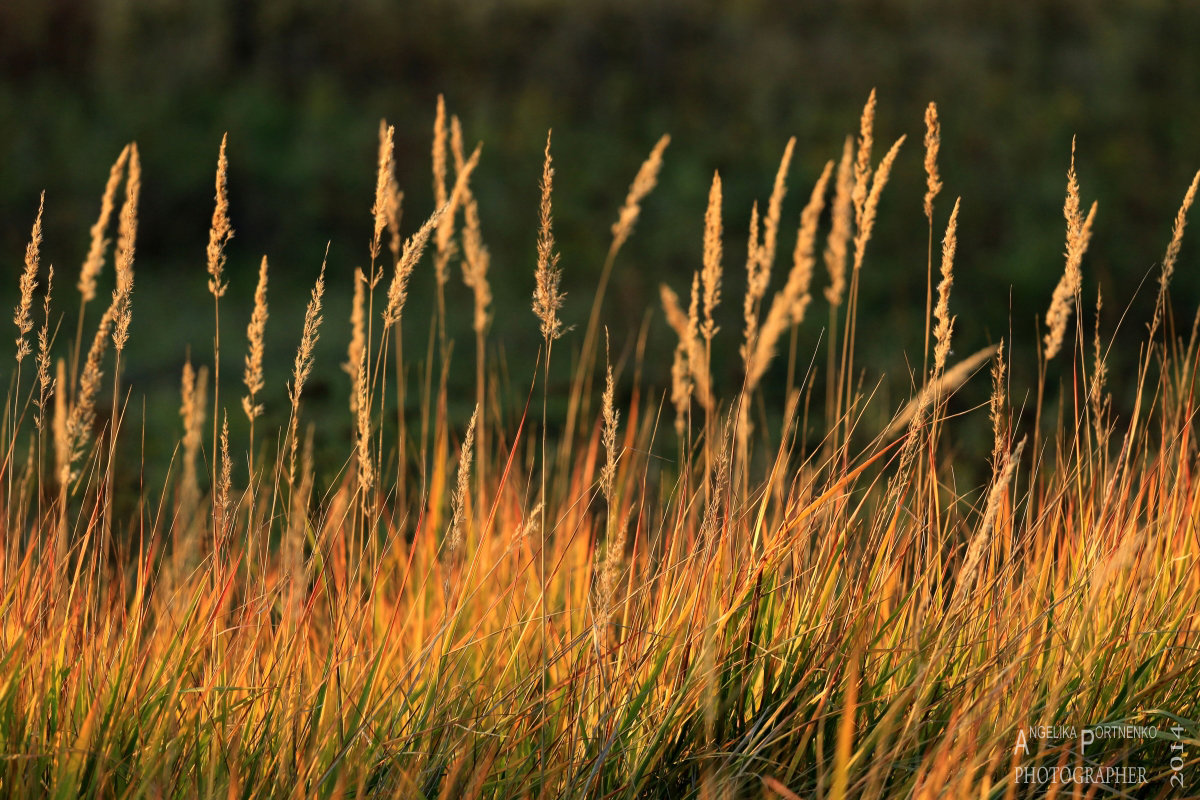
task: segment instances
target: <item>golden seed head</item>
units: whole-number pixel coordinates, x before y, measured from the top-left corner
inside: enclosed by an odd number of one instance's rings
[[[463,541],[463,532],[462,527],[465,516],[464,509],[469,490],[478,408],[476,406],[469,423],[461,448],[457,471],[455,491],[452,497],[452,512],[450,528],[447,538],[447,548],[452,557],[461,548]]]
[[[370,248],[372,263],[379,257],[382,233],[389,224],[393,194],[391,189],[394,182],[394,127],[388,126],[384,129],[381,122],[381,131],[377,169],[377,177],[375,195],[372,211],[374,222],[373,236]]]
[[[14,312],[14,323],[18,330],[16,356],[18,364],[32,351],[26,337],[33,327],[31,315],[34,291],[36,290],[40,259],[40,248],[42,240],[42,222],[45,193],[42,192],[37,213],[25,254],[24,269],[19,281],[20,298]]]
[[[851,236],[854,177],[853,168],[853,143],[851,137],[847,137],[844,143],[843,152],[837,171],[832,209],[832,225],[827,242],[824,258],[831,284],[824,290],[825,297],[834,309],[842,304],[846,283],[845,273],[849,242]]]
[[[1081,262],[1090,241],[1097,204],[1093,203],[1086,218],[1082,217],[1079,188],[1074,164],[1075,142],[1073,138],[1070,167],[1068,171],[1067,192],[1064,204],[1064,217],[1067,223],[1066,244],[1066,263],[1063,275],[1055,289],[1046,317],[1047,332],[1044,337],[1044,359],[1049,360],[1061,350],[1065,337],[1066,329],[1082,284]]]
[[[705,339],[710,342],[718,330],[713,320],[713,313],[721,300],[722,256],[722,238],[723,234],[722,213],[722,186],[719,174],[714,172],[705,218],[702,282],[703,290],[704,322],[701,329]]]
[[[126,167],[130,152],[130,146],[126,145],[111,168],[102,198],[101,207],[98,219],[91,229],[89,250],[81,270],[77,286],[85,303],[94,299],[96,292],[96,282],[104,263],[104,253],[108,243],[106,236],[115,206],[116,191]]]
[[[388,300],[383,316],[385,327],[389,327],[399,322],[407,296],[408,283],[413,271],[423,254],[431,236],[441,217],[446,210],[446,206],[442,206],[406,241],[401,254],[395,265],[393,278],[388,288]]]
[[[889,178],[891,169],[906,136],[900,136],[880,162],[872,178],[871,188],[858,219],[858,227],[855,237],[854,269],[856,273],[861,268],[865,254],[865,247],[871,237],[880,199]]]
[[[615,254],[628,239],[632,232],[640,213],[642,200],[655,188],[662,165],[663,154],[670,141],[670,136],[664,134],[658,141],[647,158],[640,167],[629,189],[624,203],[612,228],[613,241],[610,247],[610,253]]]
[[[263,407],[255,402],[256,395],[264,386],[263,368],[265,327],[268,317],[267,289],[268,281],[268,261],[264,254],[260,266],[259,275],[254,297],[254,307],[247,329],[248,350],[244,362],[244,375],[243,380],[247,390],[247,395],[243,397],[243,408],[248,418],[252,421],[263,412]]]
[[[115,254],[116,288],[112,297],[115,306],[113,337],[115,350],[122,351],[128,340],[131,317],[131,302],[134,277],[133,266],[138,223],[138,208],[140,193],[140,159],[137,144],[131,144],[126,185],[126,197],[121,209],[118,226],[118,236]]]
[[[937,323],[934,331],[935,339],[935,351],[934,373],[939,374],[944,367],[950,350],[950,343],[954,322],[949,312],[949,298],[953,282],[953,265],[956,249],[956,237],[957,221],[961,197],[956,202],[951,214],[944,239],[941,266],[941,280],[937,288],[938,300],[934,310],[934,316]]]
[[[213,295],[218,298],[224,295],[227,287],[223,272],[226,259],[225,246],[234,234],[228,215],[229,209],[227,183],[228,164],[226,154],[227,134],[225,134],[220,145],[215,182],[215,204],[206,252],[207,260],[207,271],[209,275],[208,288]]]
[[[824,208],[826,191],[833,169],[833,162],[829,161],[825,166],[802,213],[793,258],[793,264],[784,287],[776,293],[756,342],[753,355],[747,366],[746,389],[751,392],[757,387],[775,354],[779,340],[786,331],[801,322],[810,299],[809,289],[815,264],[815,237],[820,216]]]
[[[943,188],[938,169],[938,155],[940,147],[940,125],[936,103],[930,102],[925,113],[925,120],[926,130],[924,142],[925,148],[925,167],[927,187],[924,202],[924,208],[926,216],[932,224],[933,206],[933,201]]]
[[[762,246],[758,250],[761,261],[761,271],[765,278],[764,284],[768,283],[770,272],[773,267],[777,247],[778,233],[782,210],[782,205],[787,193],[786,181],[796,142],[795,137],[791,137],[787,143],[778,168],[763,224]]]
[[[560,337],[563,331],[558,312],[562,306],[564,295],[560,290],[561,271],[558,266],[559,255],[554,249],[555,245],[552,227],[552,208],[551,204],[552,184],[554,172],[550,150],[551,138],[548,132],[541,183],[541,198],[539,210],[539,229],[537,247],[536,287],[533,296],[533,310],[540,323],[541,332],[547,344]]]
[[[873,130],[876,107],[876,90],[872,89],[863,110],[860,123],[860,130],[854,167],[853,200],[856,225],[861,231],[872,177],[871,154],[873,147]]]

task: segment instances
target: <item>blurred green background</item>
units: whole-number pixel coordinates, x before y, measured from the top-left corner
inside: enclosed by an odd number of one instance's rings
[[[726,303],[716,372],[727,387],[740,381],[736,349],[747,223],[752,201],[765,202],[787,137],[799,137],[774,287],[781,285],[800,207],[825,160],[837,157],[872,86],[879,91],[876,158],[901,133],[909,136],[884,199],[863,275],[859,361],[868,388],[885,372],[892,380],[886,406],[900,403],[924,328],[926,227],[921,207],[923,108],[937,100],[943,124],[938,239],[956,195],[963,195],[953,308],[960,356],[1012,332],[1020,370],[1033,370],[1036,327],[1063,267],[1062,202],[1072,134],[1078,136],[1078,168],[1084,201],[1099,200],[1097,227],[1085,265],[1085,299],[1105,290],[1104,336],[1111,337],[1127,304],[1115,374],[1132,360],[1152,303],[1152,280],[1180,200],[1200,161],[1200,4],[1176,2],[854,0],[836,3],[490,0],[96,0],[9,0],[0,5],[0,249],[9,268],[0,296],[11,301],[39,191],[47,190],[44,260],[56,264],[64,330],[74,332],[74,284],[109,166],[126,140],[138,140],[144,172],[131,351],[127,361],[135,428],[145,392],[149,450],[157,458],[174,446],[179,368],[190,347],[196,361],[211,362],[211,305],[203,266],[217,145],[229,132],[231,211],[237,234],[229,249],[230,291],[223,306],[225,399],[240,397],[241,344],[258,261],[265,252],[272,263],[267,403],[270,423],[283,423],[284,388],[308,290],[331,241],[328,304],[316,375],[306,407],[331,440],[349,430],[345,380],[337,368],[344,352],[353,268],[367,260],[378,121],[384,116],[397,127],[397,159],[408,232],[431,211],[430,132],[438,92],[485,151],[474,181],[493,264],[494,344],[523,400],[539,339],[529,312],[541,153],[547,128],[554,128],[555,219],[565,276],[568,347],[578,346],[612,223],[632,176],[659,134],[673,135],[662,177],[616,267],[605,312],[618,351],[628,352],[648,313],[654,311],[646,371],[660,387],[668,382],[672,337],[658,313],[656,283],[666,280],[683,293],[699,260],[706,193],[714,168],[725,179]],[[469,302],[456,270],[450,296],[457,365],[451,376],[465,405],[473,378]],[[1200,297],[1199,246],[1185,240],[1173,303],[1188,325]],[[423,351],[433,288],[424,262],[404,321],[412,355]],[[806,364],[824,333],[823,274],[798,344]],[[766,389],[777,402],[784,368],[775,368]]]

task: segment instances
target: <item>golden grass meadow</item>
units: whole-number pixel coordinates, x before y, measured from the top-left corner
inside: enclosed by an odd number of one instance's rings
[[[197,252],[194,305],[211,303],[211,329],[189,331],[190,359],[180,378],[178,445],[166,476],[132,486],[114,480],[115,463],[141,447],[124,352],[139,308],[134,279],[142,166],[134,143],[113,164],[79,276],[42,264],[39,207],[20,274],[13,364],[0,431],[4,532],[0,566],[0,794],[17,797],[822,798],[1200,797],[1200,654],[1197,650],[1200,540],[1195,403],[1199,318],[1178,324],[1169,294],[1200,172],[1164,229],[1153,317],[1123,323],[1146,328],[1131,374],[1109,373],[1111,332],[1091,323],[1086,253],[1098,213],[1070,156],[1065,185],[1065,266],[1038,313],[1040,346],[1023,351],[999,339],[979,352],[954,354],[956,289],[972,279],[956,266],[959,215],[972,207],[939,177],[940,121],[930,103],[923,142],[876,142],[874,92],[856,133],[831,144],[828,163],[794,165],[790,140],[764,203],[753,207],[747,241],[725,229],[721,176],[714,174],[704,215],[674,208],[669,222],[638,218],[671,154],[665,135],[632,177],[593,296],[564,298],[554,226],[554,136],[547,134],[541,175],[528,175],[529,263],[492,270],[471,178],[484,157],[439,100],[432,135],[433,210],[404,214],[390,125],[380,124],[375,198],[363,197],[364,268],[313,261],[306,309],[271,307],[272,262],[263,256],[249,319],[228,313],[226,247],[238,224],[228,196],[234,138],[220,142],[205,276]],[[908,354],[909,374],[883,376],[904,401],[886,409],[855,363],[857,337],[881,335],[857,310],[860,284],[872,280],[870,239],[894,163],[923,155],[927,180],[923,202],[927,293],[923,352]],[[600,324],[607,286],[637,225],[673,224],[704,239],[690,286],[662,285],[651,328],[618,334]],[[316,460],[304,400],[319,337],[344,343],[346,437],[335,469]],[[499,390],[503,347],[488,337],[493,314],[525,315],[541,346],[516,403]],[[304,317],[293,363],[264,363],[264,333],[278,317]],[[469,422],[450,412],[449,370],[474,372]],[[493,309],[491,280],[526,284],[529,307]],[[798,220],[784,219],[784,201],[795,174],[816,175]],[[326,286],[354,293],[350,322],[322,318]],[[993,446],[967,471],[956,437],[985,430]],[[992,387],[988,403],[950,411],[953,395],[967,384]],[[672,364],[644,363],[645,336],[671,336]],[[714,368],[714,340],[738,340],[741,363]],[[816,353],[796,353],[797,326],[825,328]],[[475,338],[454,348],[446,319],[466,314]],[[1093,736],[1105,726],[1155,727],[1156,737]],[[405,328],[407,304],[432,307],[434,325]],[[414,271],[430,270],[435,297],[409,297]],[[446,302],[449,283],[463,280],[474,306]],[[718,323],[721,304],[740,305],[741,329]],[[1037,382],[1018,386],[1013,361],[1027,363]],[[278,407],[288,423],[269,430],[262,410]],[[560,358],[574,376],[566,385],[549,379]],[[1115,384],[1130,388],[1131,408],[1111,402]],[[983,476],[980,485],[961,486],[957,473]]]

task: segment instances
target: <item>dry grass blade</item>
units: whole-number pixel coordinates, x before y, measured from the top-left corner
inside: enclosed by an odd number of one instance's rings
[[[959,572],[951,607],[955,610],[965,603],[974,586],[977,577],[978,567],[990,538],[1005,492],[1020,461],[1025,441],[1022,439],[1013,451],[1006,456],[1002,469],[997,470],[990,491],[981,523],[966,552]]]
[[[969,356],[942,373],[939,377],[930,383],[913,399],[909,401],[884,431],[884,438],[891,438],[904,431],[920,411],[962,386],[978,367],[998,352],[1001,345],[990,345]]]

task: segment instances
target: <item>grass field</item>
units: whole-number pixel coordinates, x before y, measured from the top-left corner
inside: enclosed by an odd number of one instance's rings
[[[547,135],[543,173],[528,178],[529,265],[502,278],[527,284],[540,348],[532,375],[509,374],[503,343],[489,339],[491,265],[470,177],[482,156],[439,102],[432,144],[433,215],[405,209],[394,175],[394,129],[382,124],[375,198],[363,198],[365,267],[321,264],[306,309],[271,307],[272,263],[264,256],[250,319],[227,312],[225,248],[237,224],[222,141],[206,269],[186,303],[212,307],[210,328],[170,333],[190,340],[170,473],[161,481],[126,462],[154,436],[122,358],[138,308],[134,276],[141,169],[135,144],[114,164],[80,275],[40,263],[40,209],[21,272],[15,360],[0,428],[4,537],[0,566],[0,795],[28,797],[254,796],[850,798],[1200,795],[1199,497],[1194,397],[1200,316],[1176,318],[1168,290],[1175,269],[1189,261],[1183,235],[1200,172],[1164,233],[1154,317],[1121,321],[1147,331],[1131,374],[1108,373],[1111,334],[1092,325],[1089,310],[1111,301],[1084,280],[1092,228],[1103,223],[1071,158],[1066,176],[1064,272],[1040,309],[1036,348],[998,341],[975,353],[954,353],[954,291],[971,277],[956,269],[958,217],[972,208],[938,177],[939,123],[931,103],[924,142],[875,143],[873,92],[857,133],[831,149],[796,223],[783,215],[795,141],[787,143],[772,190],[753,210],[748,240],[724,230],[720,175],[714,175],[704,220],[678,215],[677,230],[703,232],[703,255],[690,286],[661,286],[657,327],[611,332],[600,324],[607,283],[671,152],[663,136],[632,180],[595,294],[564,308],[554,230],[553,135]],[[874,281],[868,244],[893,163],[922,153],[925,161],[927,238],[924,350],[882,379],[855,366],[857,338],[888,335],[857,314],[860,281]],[[315,459],[304,395],[319,338],[346,344],[341,462]],[[266,328],[304,314],[294,362],[264,359]],[[327,284],[354,290],[350,322],[322,318]],[[1114,725],[1155,726],[1156,738],[1096,737],[1083,749],[1081,730]],[[646,337],[672,335],[673,365],[644,363]],[[430,328],[405,327],[405,306],[419,301],[436,309]],[[740,364],[714,364],[713,340],[740,341]],[[952,398],[965,385],[992,388],[986,405],[962,406]],[[449,370],[473,373],[474,397],[451,397]],[[433,297],[407,296],[414,270],[433,273]],[[470,317],[475,341],[452,341],[445,320]],[[796,347],[799,325],[825,329],[814,353]],[[446,286],[462,279],[474,305],[446,302]],[[956,445],[966,436],[990,436],[990,457]],[[1110,385],[1134,399],[1129,412],[1111,402]],[[1108,777],[1081,783],[1084,766]],[[450,409],[474,406],[468,422]]]

